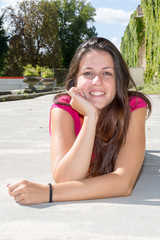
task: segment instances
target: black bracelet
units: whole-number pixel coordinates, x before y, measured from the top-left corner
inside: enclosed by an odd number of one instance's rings
[[[53,191],[51,183],[47,184],[49,185],[49,202],[52,202],[52,191]]]

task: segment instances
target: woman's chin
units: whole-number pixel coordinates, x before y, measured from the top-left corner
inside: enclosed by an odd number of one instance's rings
[[[101,111],[102,110],[104,106],[103,106],[100,104],[94,104],[96,103],[93,104],[95,108],[99,111]]]

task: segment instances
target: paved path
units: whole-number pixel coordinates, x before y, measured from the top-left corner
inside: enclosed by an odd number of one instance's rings
[[[146,147],[146,155],[141,174],[134,190],[132,196],[124,198],[115,198],[89,201],[67,202],[48,204],[44,204],[36,206],[23,206],[16,204],[8,194],[6,185],[21,179],[26,179],[37,182],[46,183],[52,181],[50,155],[50,138],[48,132],[48,128],[49,110],[52,103],[53,95],[48,95],[34,99],[0,103],[0,240],[85,240],[133,240],[137,240],[160,239],[160,96],[151,96],[153,103],[153,113],[149,120],[147,120],[146,133],[147,140]]]

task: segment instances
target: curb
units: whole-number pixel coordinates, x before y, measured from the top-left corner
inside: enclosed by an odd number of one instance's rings
[[[42,96],[46,95],[60,93],[62,93],[66,90],[53,90],[55,91],[43,92],[39,93],[25,94],[4,95],[0,96],[0,102],[10,101],[21,100],[27,99],[31,99]]]

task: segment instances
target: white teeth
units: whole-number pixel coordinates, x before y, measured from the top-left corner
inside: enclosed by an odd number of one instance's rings
[[[92,92],[89,94],[97,96],[104,95],[104,93],[102,92]]]

